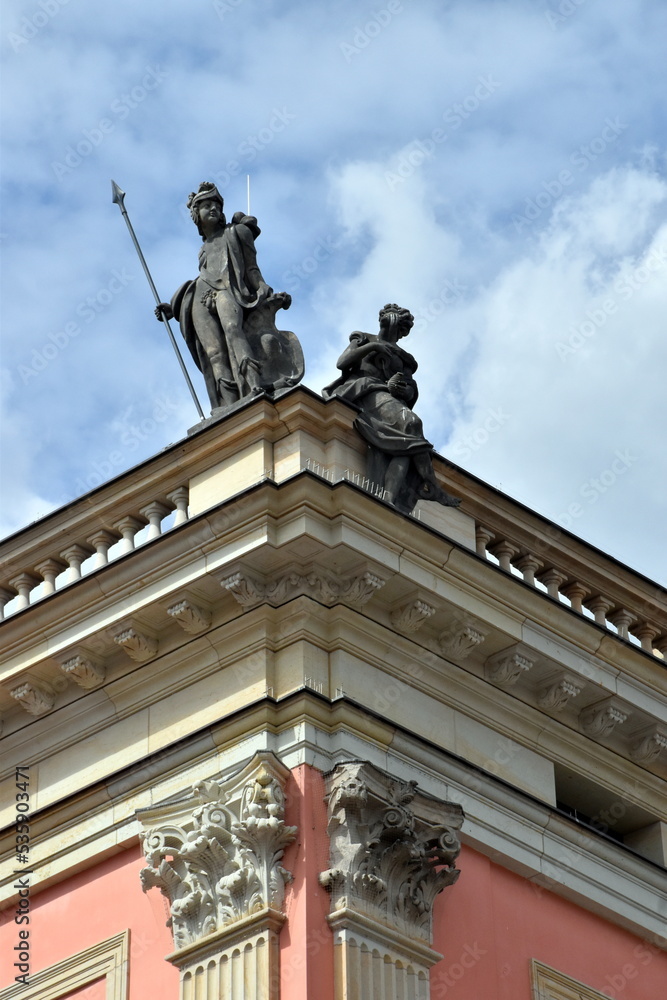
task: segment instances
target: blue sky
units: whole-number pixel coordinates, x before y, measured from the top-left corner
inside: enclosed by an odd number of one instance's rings
[[[246,206],[246,173],[251,175],[251,210],[259,219],[258,259],[267,282],[295,300],[282,324],[300,337],[307,361],[306,384],[317,391],[334,378],[337,359],[352,329],[376,330],[377,310],[389,300],[409,307],[417,319],[407,346],[420,362],[418,411],[438,452],[662,584],[667,578],[664,528],[667,406],[667,62],[667,7],[653,0],[405,0],[308,3],[303,0],[169,0],[110,4],[92,0],[4,1],[0,34],[3,66],[2,119],[1,534],[8,534],[183,437],[198,419],[117,207],[111,203],[111,177],[127,192],[126,205],[163,299],[195,274],[199,238],[185,208],[186,196],[205,178],[218,183],[229,215]],[[204,404],[203,379],[193,368],[192,379]]]

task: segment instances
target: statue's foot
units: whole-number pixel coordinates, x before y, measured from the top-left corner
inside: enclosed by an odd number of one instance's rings
[[[420,499],[437,502],[445,506],[458,507],[462,500],[449,494],[436,484],[424,481],[421,486],[418,493]]]

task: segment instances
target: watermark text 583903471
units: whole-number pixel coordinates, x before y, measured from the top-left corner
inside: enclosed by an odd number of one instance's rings
[[[17,876],[14,884],[18,897],[14,918],[17,929],[17,939],[13,948],[15,976],[15,982],[28,986],[30,970],[30,880],[31,868],[16,867],[14,874]],[[30,791],[30,765],[17,765],[15,769],[15,804],[16,808],[15,829],[15,848],[16,864],[28,866],[30,850]]]

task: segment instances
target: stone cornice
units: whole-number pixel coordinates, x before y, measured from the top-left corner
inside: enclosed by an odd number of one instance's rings
[[[159,818],[150,804],[156,797],[171,795],[185,780],[194,783],[218,777],[224,761],[225,776],[233,775],[250,748],[278,748],[287,767],[308,761],[326,772],[343,753],[353,758],[362,751],[368,760],[405,778],[412,775],[428,793],[462,803],[467,813],[463,842],[557,894],[576,899],[583,906],[636,933],[662,933],[660,909],[667,891],[666,873],[614,843],[581,828],[534,799],[405,732],[340,698],[332,704],[308,692],[299,692],[279,704],[267,700],[147,760],[146,765],[72,796],[58,805],[35,813],[31,823],[36,858],[49,858],[48,866],[36,865],[33,881],[35,892],[97,862],[102,858],[136,842],[140,829],[134,810],[145,804],[150,823]],[[645,773],[648,782],[637,788],[639,800],[656,808],[664,801],[661,782]],[[2,907],[11,905],[13,899],[13,875],[1,889]],[[0,842],[0,851],[9,853],[13,847],[14,829],[8,829]]]

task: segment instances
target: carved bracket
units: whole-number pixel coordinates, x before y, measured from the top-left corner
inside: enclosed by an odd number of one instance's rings
[[[51,709],[55,702],[55,693],[48,685],[30,681],[26,681],[13,688],[10,692],[11,696],[19,702],[23,709],[31,715],[38,716],[43,715]]]
[[[222,577],[220,581],[222,587],[231,593],[242,607],[247,609],[255,607],[262,603],[267,603],[275,607],[304,594],[328,606],[341,602],[358,607],[364,606],[385,583],[384,579],[369,571],[351,577],[337,576],[316,569],[306,574],[295,571],[284,573],[269,581],[264,581],[242,570]]]
[[[629,718],[629,714],[609,700],[597,705],[591,706],[580,713],[579,720],[584,731],[589,737],[600,738],[608,736],[618,725],[622,725]]]
[[[72,679],[81,687],[88,690],[93,689],[101,685],[105,678],[105,668],[103,664],[84,650],[70,650],[59,662],[59,667],[65,676]]]
[[[271,753],[257,755],[243,771],[224,782],[212,781],[201,782],[194,786],[192,795],[164,806],[140,811],[139,818],[145,826],[143,840],[148,866],[139,873],[144,891],[157,886],[170,902],[171,923],[176,948],[182,948],[215,931],[244,919],[264,908],[280,911],[283,904],[284,886],[292,877],[280,864],[285,848],[295,839],[296,827],[285,826],[283,789],[289,773]]]
[[[395,609],[391,614],[391,620],[395,627],[402,631],[410,633],[418,631],[428,619],[435,614],[435,608],[423,600],[417,599]]]
[[[630,749],[630,756],[639,764],[649,764],[658,758],[661,753],[667,753],[667,725],[652,725],[638,734]]]
[[[417,791],[416,783],[397,780],[366,762],[353,762],[338,766],[327,779],[328,825],[331,867],[320,875],[320,882],[332,895],[332,912],[347,908],[391,927],[413,939],[430,943],[433,902],[438,893],[455,882],[459,874],[454,864],[461,848],[457,834],[463,820],[463,812],[458,804],[436,801]]]
[[[560,711],[565,708],[569,702],[580,694],[583,689],[583,685],[573,680],[566,676],[562,676],[545,687],[541,691],[538,698],[538,704],[543,708],[556,712]]]
[[[512,686],[532,668],[535,661],[526,655],[521,649],[516,647],[499,652],[486,660],[486,670],[488,679],[497,684],[508,686]]]
[[[156,654],[158,647],[158,643],[156,639],[135,627],[131,625],[126,625],[113,631],[112,636],[116,644],[120,646],[129,657],[137,662],[145,662]]]
[[[211,622],[211,615],[209,611],[203,609],[187,598],[183,598],[167,606],[167,612],[181,627],[186,633],[194,635],[198,634],[206,630],[209,626]]]
[[[479,646],[484,642],[487,633],[472,620],[456,621],[439,636],[440,647],[443,654],[455,660],[461,660],[466,658]]]

